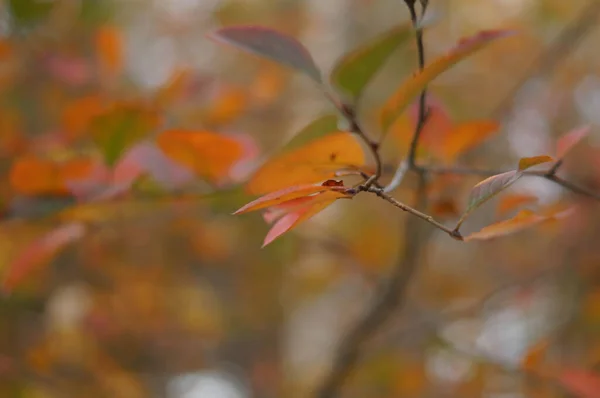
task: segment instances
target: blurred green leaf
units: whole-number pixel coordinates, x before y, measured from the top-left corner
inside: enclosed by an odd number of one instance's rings
[[[349,95],[356,100],[362,93],[364,89],[393,53],[399,46],[407,42],[413,35],[413,31],[412,26],[407,24],[392,29],[380,35],[368,42],[360,46],[347,54],[338,61],[331,74],[330,79],[333,85]]]

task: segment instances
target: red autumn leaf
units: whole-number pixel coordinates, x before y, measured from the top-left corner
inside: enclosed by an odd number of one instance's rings
[[[85,226],[77,222],[62,225],[30,243],[8,266],[2,282],[2,288],[5,292],[9,293],[31,273],[46,263],[67,245],[83,237],[85,233]]]
[[[269,244],[284,233],[289,231],[294,228],[302,222],[308,219],[324,209],[340,198],[349,197],[347,194],[337,191],[326,191],[312,197],[302,205],[294,210],[283,214],[274,224],[267,234],[263,243],[263,247]]]
[[[352,197],[347,191],[342,182],[329,180],[317,185],[312,184],[290,187],[265,195],[251,202],[239,209],[232,214],[240,214],[261,209],[269,208],[263,217],[268,224],[274,223],[264,240],[263,247],[270,243],[275,239],[324,209],[338,199]]]
[[[336,191],[340,192],[345,190],[344,186],[334,185],[325,185],[329,182],[327,180],[325,183],[318,185],[311,184],[289,187],[263,196],[247,204],[233,213],[235,215],[257,210],[268,207],[276,206],[288,201],[326,191]]]
[[[582,398],[600,398],[600,374],[588,370],[572,369],[562,371],[557,378],[562,385],[570,392]]]

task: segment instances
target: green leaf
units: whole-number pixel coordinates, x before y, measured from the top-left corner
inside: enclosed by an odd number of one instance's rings
[[[359,97],[366,86],[399,46],[407,42],[413,35],[414,30],[411,25],[402,25],[384,33],[347,54],[339,60],[331,73],[330,78],[332,84],[355,99]]]
[[[152,110],[140,105],[134,104],[117,104],[108,109],[102,114],[93,119],[90,129],[91,136],[103,153],[105,161],[109,166],[113,166],[125,151],[144,138],[158,126],[159,118],[157,114]]]
[[[510,36],[514,32],[501,30],[496,30],[492,31],[483,31],[471,37],[463,39],[448,53],[437,58],[423,69],[415,74],[409,79],[402,84],[386,102],[382,110],[382,117],[381,122],[382,130],[386,131],[393,123],[405,110],[420,93],[431,81],[454,65],[468,56],[473,54],[492,42],[498,39]]]
[[[16,23],[25,26],[37,23],[49,16],[56,2],[44,0],[8,0],[8,10]]]
[[[316,66],[312,57],[306,48],[294,38],[270,28],[259,26],[231,26],[222,28],[208,35],[208,37],[220,43],[231,45],[246,52],[261,56],[304,73],[318,83],[322,82],[321,72]]]
[[[306,126],[293,137],[281,150],[282,152],[298,148],[305,145],[311,141],[322,137],[330,133],[336,132],[340,130],[338,126],[338,117],[334,115],[325,115],[315,120]]]

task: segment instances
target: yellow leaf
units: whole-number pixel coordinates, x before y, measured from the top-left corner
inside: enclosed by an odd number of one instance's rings
[[[337,132],[312,141],[302,147],[288,151],[276,156],[268,161],[253,175],[247,186],[247,192],[259,195],[296,185],[315,183],[335,177],[336,171],[347,168],[355,168],[364,165],[365,161],[363,148],[357,140],[350,133],[342,132]]]
[[[521,158],[519,161],[518,169],[519,171],[523,171],[527,169],[538,165],[543,163],[550,162],[554,160],[551,156],[543,155],[539,156]]]

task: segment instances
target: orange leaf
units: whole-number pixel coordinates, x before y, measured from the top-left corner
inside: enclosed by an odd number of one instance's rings
[[[351,134],[344,132],[337,132],[318,139],[313,140],[301,147],[283,153],[272,158],[257,171],[250,180],[247,186],[248,193],[257,194],[263,194],[284,188],[289,186],[314,183],[335,177],[338,170],[362,166],[365,162],[363,147]]]
[[[568,390],[579,397],[584,398],[600,398],[600,374],[596,373],[592,371],[575,369],[570,369],[562,372],[558,377],[559,382]]]
[[[242,111],[246,108],[248,100],[248,95],[246,91],[240,88],[231,86],[224,86],[219,88],[212,100],[205,116],[206,123],[213,125],[225,124],[230,122],[240,115]]]
[[[531,195],[521,194],[516,194],[514,195],[508,195],[502,198],[499,203],[496,210],[496,215],[500,216],[504,215],[518,207],[528,204],[536,203],[538,199],[537,197]]]
[[[292,200],[327,191],[339,191],[346,189],[342,186],[320,184],[322,185],[304,185],[289,187],[263,196],[247,204],[232,214],[242,214],[248,212],[257,210],[268,207],[280,205],[286,202],[292,201]]]
[[[525,356],[522,361],[522,366],[526,371],[533,372],[541,371],[540,370],[545,354],[549,347],[550,343],[549,339],[542,339],[531,347],[527,352]]]
[[[189,168],[197,174],[214,182],[218,182],[229,176],[229,172],[236,162],[240,160],[244,154],[244,145],[239,140],[226,136],[207,131],[197,131],[173,129],[165,131],[157,137],[157,145],[168,157]]]
[[[465,241],[478,240],[486,240],[503,236],[518,232],[525,229],[536,225],[546,220],[546,217],[536,214],[528,210],[522,210],[513,218],[490,225],[464,238]]]
[[[591,127],[589,126],[584,126],[573,130],[567,133],[560,138],[557,143],[556,153],[558,159],[561,159],[574,147],[584,138],[590,133]]]
[[[546,214],[536,214],[529,210],[521,210],[515,217],[488,226],[464,238],[465,241],[478,240],[487,240],[512,234],[537,225],[543,222],[548,221],[561,219],[570,215],[573,213],[573,209],[560,210]]]
[[[111,26],[103,26],[98,29],[96,33],[96,48],[98,60],[102,72],[110,76],[114,76],[119,74],[123,65],[123,47],[121,34],[117,27]]]
[[[9,264],[3,280],[2,289],[6,292],[10,292],[17,285],[23,281],[25,277],[39,267],[43,265],[53,257],[68,244],[83,237],[85,233],[85,226],[80,223],[69,223],[61,226],[53,230],[32,242]]]
[[[313,197],[311,201],[297,210],[286,214],[276,221],[265,237],[262,248],[264,247],[272,242],[278,237],[294,228],[304,221],[312,217],[330,205],[338,199],[350,196],[338,191],[327,191]]]
[[[26,195],[67,195],[70,191],[68,185],[69,181],[81,179],[91,174],[97,165],[93,160],[85,158],[77,158],[62,162],[58,162],[31,156],[21,158],[15,161],[10,169],[9,179],[11,187],[18,193]]]
[[[554,160],[552,157],[546,155],[543,155],[539,156],[521,158],[519,161],[518,169],[519,171],[523,171],[527,169],[538,165],[543,163],[550,162]]]
[[[63,109],[62,118],[62,123],[70,139],[76,139],[82,136],[88,129],[93,119],[104,111],[105,105],[100,97],[95,95],[90,95],[75,100],[70,103]]]
[[[474,121],[460,124],[454,128],[444,141],[444,145],[440,149],[440,157],[446,162],[450,163],[456,160],[457,157],[479,145],[487,139],[499,129],[499,123],[492,121]]]
[[[422,70],[401,85],[391,97],[387,100],[382,113],[382,127],[384,131],[388,129],[398,116],[400,116],[406,108],[432,80],[461,60],[466,57],[481,49],[486,45],[497,39],[509,36],[513,32],[497,30],[499,31],[483,31],[471,37],[463,39],[448,53],[436,59]]]

